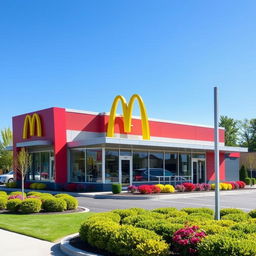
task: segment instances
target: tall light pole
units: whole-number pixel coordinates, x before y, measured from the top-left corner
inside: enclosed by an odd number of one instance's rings
[[[214,135],[215,155],[215,218],[216,220],[220,220],[220,198],[219,179],[219,106],[218,91],[218,87],[214,87]]]

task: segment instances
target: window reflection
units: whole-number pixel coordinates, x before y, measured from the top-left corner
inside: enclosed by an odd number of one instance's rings
[[[70,181],[73,182],[84,182],[85,180],[85,153],[83,149],[78,149],[74,150],[71,150],[71,155],[70,153],[71,159],[71,164]]]
[[[100,149],[90,149],[86,150],[86,182],[102,182],[102,150]]]
[[[149,180],[148,167],[148,153],[146,152],[134,151],[133,154],[133,181],[138,182],[144,181],[148,181]]]
[[[105,153],[105,181],[106,183],[119,182],[119,151],[117,150],[106,150]]]

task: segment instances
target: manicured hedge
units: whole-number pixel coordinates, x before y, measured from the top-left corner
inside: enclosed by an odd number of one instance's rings
[[[7,202],[7,198],[5,197],[0,197],[0,210],[2,210],[6,208]]]
[[[22,200],[20,199],[10,199],[12,200],[8,200],[7,205],[7,210],[9,210],[11,212],[18,212],[21,204],[22,202]]]
[[[74,197],[71,196],[67,194],[59,194],[55,195],[56,198],[60,198],[65,200],[67,205],[67,210],[70,210],[77,209],[78,205],[78,200]]]
[[[21,213],[35,213],[40,212],[42,203],[41,200],[34,198],[28,198],[30,199],[26,199],[21,203],[20,208]]]
[[[48,199],[44,200],[42,204],[42,208],[47,212],[61,212],[66,210],[67,208],[67,204],[65,200],[61,198],[51,198],[53,199]]]
[[[217,255],[230,256],[256,256],[256,219],[251,218],[256,212],[252,211],[248,214],[240,210],[230,208],[226,209],[222,209],[222,219],[218,221],[213,220],[213,211],[208,208],[185,208],[181,210],[166,207],[152,210],[141,210],[137,208],[120,210],[116,210],[106,213],[95,214],[87,219],[82,225],[80,229],[80,235],[83,241],[95,247],[106,250],[117,255],[136,256],[148,255],[152,256],[159,255],[184,255],[213,256]],[[187,250],[182,251],[182,242]],[[182,234],[186,237],[179,237],[178,234]],[[190,238],[190,233],[194,235]]]

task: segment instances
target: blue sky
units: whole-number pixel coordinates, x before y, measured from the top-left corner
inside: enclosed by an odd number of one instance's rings
[[[150,117],[202,124],[213,125],[213,87],[217,85],[220,91],[220,113],[237,119],[254,118],[256,106],[256,21],[255,17],[256,1],[239,1],[159,0],[119,0],[113,1],[97,0],[91,1],[39,0],[11,1],[0,1],[0,87],[1,91],[0,106],[0,129],[11,125],[11,116],[54,106],[102,112],[108,112],[114,97],[119,94],[123,95],[128,99],[133,93],[139,93],[144,99]]]

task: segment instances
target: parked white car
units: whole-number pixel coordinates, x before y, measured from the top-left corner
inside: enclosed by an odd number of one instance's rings
[[[14,171],[11,171],[5,174],[0,175],[0,183],[6,183],[13,182],[14,180]]]

